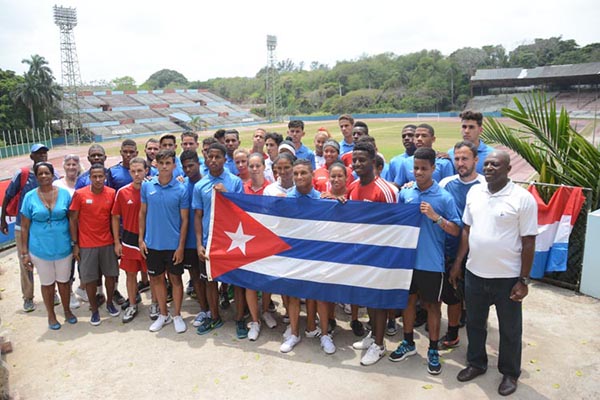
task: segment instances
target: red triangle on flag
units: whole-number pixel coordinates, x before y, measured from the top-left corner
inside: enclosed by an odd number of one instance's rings
[[[209,263],[209,277],[214,279],[221,275],[250,263],[282,252],[291,248],[287,243],[274,233],[231,201],[227,199],[219,192],[215,192],[211,239],[209,239],[210,247],[208,251]]]

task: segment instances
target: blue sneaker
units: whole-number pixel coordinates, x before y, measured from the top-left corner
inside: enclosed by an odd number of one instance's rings
[[[437,349],[429,349],[428,352],[428,366],[427,368],[429,373],[433,375],[437,375],[441,373],[441,368],[442,370],[441,364],[439,358],[439,354]]]
[[[94,326],[97,326],[101,324],[100,316],[98,311],[94,312],[93,312],[91,317],[90,320],[90,324]]]
[[[236,321],[236,334],[238,339],[244,339],[248,337],[248,329],[243,319],[239,321]]]
[[[417,353],[416,347],[414,343],[411,345],[405,340],[403,340],[395,351],[390,354],[389,360],[395,362],[401,361]]]
[[[214,320],[211,318],[207,317],[208,318],[205,318],[203,324],[198,327],[197,332],[198,335],[203,335],[209,333],[209,332],[222,326],[223,322],[221,318]]]
[[[116,308],[112,302],[108,303],[106,308],[108,312],[112,317],[116,317],[120,315],[120,310]]]

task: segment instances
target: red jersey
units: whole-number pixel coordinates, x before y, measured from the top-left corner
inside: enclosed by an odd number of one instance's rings
[[[80,248],[89,248],[100,247],[114,244],[111,232],[111,210],[115,196],[115,190],[105,185],[103,191],[98,194],[94,194],[91,189],[91,184],[85,187],[75,191],[70,207],[71,211],[79,211],[78,240]]]
[[[347,167],[351,167],[352,165],[352,151],[351,151],[347,153],[346,153],[341,156],[341,160],[343,164]]]
[[[141,207],[141,189],[136,189],[131,182],[117,191],[114,203],[111,211],[112,215],[117,215],[121,217],[122,221],[123,229],[121,241],[122,243],[122,258],[129,259],[137,260],[142,259],[138,246],[139,222],[139,211]]]
[[[262,187],[255,191],[252,187],[252,182],[253,181],[249,180],[243,183],[244,194],[263,195],[264,189],[271,183],[266,180],[266,179],[263,183]]]
[[[331,187],[329,181],[329,170],[327,166],[324,166],[314,171],[313,176],[313,185],[316,190],[320,192],[327,192],[331,190]],[[355,180],[352,169],[346,167],[346,174],[347,176],[346,187],[349,188],[352,182]]]
[[[375,177],[375,179],[370,183],[364,186],[361,185],[359,179],[355,180],[350,187],[348,193],[348,200],[394,203],[397,203],[397,189],[385,180],[379,177]]]

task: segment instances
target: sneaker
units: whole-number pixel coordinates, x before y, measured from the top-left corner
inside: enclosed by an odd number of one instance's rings
[[[183,333],[187,330],[187,326],[184,320],[180,315],[177,316],[173,317],[174,328],[177,334],[178,333]]]
[[[220,300],[219,304],[221,308],[225,310],[229,308],[230,306],[230,302],[227,293],[221,293],[220,296]]]
[[[159,315],[157,319],[153,322],[149,328],[150,332],[157,332],[162,329],[163,326],[168,324],[172,322],[172,318],[170,314],[165,315],[167,316],[161,315]]]
[[[113,297],[114,302],[118,304],[116,305],[122,305],[126,300],[118,290],[114,290]]]
[[[101,321],[100,316],[98,311],[94,312],[93,312],[90,319],[90,324],[94,326],[97,326],[101,324]]]
[[[155,320],[159,317],[160,313],[159,306],[157,303],[153,303],[150,305],[149,312],[149,316],[151,320]]]
[[[137,290],[140,294],[141,293],[148,291],[150,288],[150,283],[148,282],[145,283],[141,281],[137,283]]]
[[[23,308],[24,311],[28,313],[31,312],[32,312],[36,309],[35,302],[34,304],[33,299],[24,299]]]
[[[285,314],[282,318],[282,322],[285,324],[289,324],[290,323],[290,319],[288,314]]]
[[[305,330],[305,336],[308,338],[316,338],[321,336],[322,332],[320,327],[318,326],[314,329],[316,330],[311,331]]]
[[[276,327],[277,326],[277,322],[273,316],[271,312],[267,311],[262,314],[262,318],[268,328],[272,329]]]
[[[366,366],[372,365],[379,361],[385,354],[386,348],[385,350],[385,345],[381,347],[374,342],[368,349],[367,351],[360,361],[361,365]]]
[[[372,326],[371,319],[369,319],[365,324],[365,329],[369,331],[372,331]]]
[[[337,327],[337,323],[335,319],[328,319],[328,334],[332,336],[333,336],[334,333]]]
[[[449,340],[448,338],[448,334],[447,334],[439,340],[438,345],[441,349],[449,349],[457,347],[460,345],[460,340],[458,334],[454,340]]]
[[[357,350],[366,350],[375,342],[370,331],[369,334],[361,340],[353,343],[352,347]]]
[[[283,335],[284,341],[292,335],[291,325],[288,325],[286,328],[286,329],[283,334]]]
[[[125,310],[131,305],[130,302],[129,298],[121,305],[121,309],[124,310]],[[138,291],[136,294],[136,304],[142,303],[141,302],[141,296]]]
[[[335,353],[336,349],[336,348],[330,335],[323,335],[320,339],[320,344],[326,354],[331,354]]]
[[[56,292],[54,294],[54,306],[57,306],[61,304],[61,302],[60,298]]]
[[[351,321],[351,322],[350,326],[355,336],[361,337],[365,335],[365,330],[363,325],[360,321],[356,320]]]
[[[271,300],[269,303],[268,307],[268,311],[272,313],[274,313],[276,311],[276,307],[274,302]]]
[[[214,320],[210,317],[206,317],[202,325],[200,325],[197,329],[197,333],[198,335],[202,335],[206,334],[215,329],[219,328],[223,326],[223,322],[221,318]]]
[[[103,305],[106,301],[106,296],[102,293],[97,293],[96,296],[97,302],[97,306],[99,307]]]
[[[120,310],[115,307],[113,303],[108,303],[106,308],[108,312],[112,317],[116,317],[120,315]]]
[[[196,316],[192,324],[194,327],[198,327],[203,324],[204,321],[207,317],[207,313],[203,311],[200,311]]]
[[[442,370],[441,364],[439,358],[439,354],[437,349],[429,349],[428,352],[428,365],[427,369],[429,373],[433,375],[437,375],[441,373],[441,368]]]
[[[89,302],[89,301],[86,290],[79,287],[77,289],[76,287],[75,293],[80,300],[84,302]]]
[[[236,321],[236,335],[238,339],[244,339],[248,337],[248,329],[246,325],[244,320],[239,320],[241,321]]]
[[[301,341],[300,337],[297,336],[292,334],[287,338],[284,341],[280,347],[280,352],[285,353],[291,352],[293,348]]]
[[[69,302],[70,309],[76,309],[80,308],[81,304],[79,300],[75,295],[75,293],[71,292],[70,299],[70,304]]]
[[[122,322],[125,323],[131,322],[135,317],[137,315],[138,309],[137,311],[137,306],[129,306],[125,311],[122,318]]]
[[[404,360],[410,356],[417,354],[416,346],[414,343],[411,345],[405,340],[403,340],[395,351],[390,354],[389,359],[391,361],[396,362]]]
[[[394,319],[389,319],[387,323],[386,330],[386,335],[391,336],[395,335],[397,332],[397,327],[396,320]]]
[[[351,304],[343,304],[343,310],[345,314],[350,315],[352,314]]]
[[[260,323],[258,322],[250,322],[249,324],[249,328],[247,336],[250,341],[256,341],[260,333]]]

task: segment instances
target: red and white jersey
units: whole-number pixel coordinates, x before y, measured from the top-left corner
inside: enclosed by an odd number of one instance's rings
[[[390,183],[379,177],[375,177],[375,179],[370,183],[364,186],[360,184],[360,179],[355,180],[350,186],[348,193],[348,200],[377,202],[392,203],[397,203],[397,189]]]

